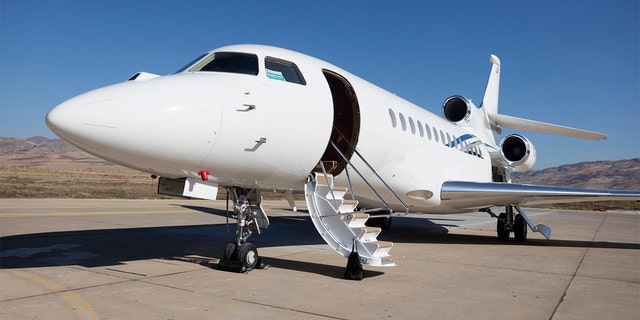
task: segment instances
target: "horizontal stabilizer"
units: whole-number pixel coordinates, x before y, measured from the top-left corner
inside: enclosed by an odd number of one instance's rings
[[[563,136],[585,139],[594,140],[606,139],[608,137],[605,134],[568,127],[520,118],[498,114],[487,114],[493,126],[501,127],[518,130]]]

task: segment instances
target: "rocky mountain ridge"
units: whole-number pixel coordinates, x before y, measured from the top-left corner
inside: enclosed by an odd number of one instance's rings
[[[635,190],[640,190],[640,158],[611,161],[600,161],[584,162],[537,170],[521,173],[514,173],[511,180],[516,183],[521,183],[583,188],[602,189]]]

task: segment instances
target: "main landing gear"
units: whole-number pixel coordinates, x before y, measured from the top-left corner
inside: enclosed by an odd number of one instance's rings
[[[501,213],[498,215],[494,214],[489,208],[480,209],[481,212],[485,212],[494,217],[497,218],[497,234],[499,239],[504,241],[508,240],[511,232],[513,232],[515,240],[521,242],[526,241],[527,235],[528,227],[534,232],[540,233],[548,240],[550,239],[552,230],[551,228],[543,224],[539,224],[535,225],[528,217],[526,213],[520,208],[516,206],[508,205],[506,207],[506,212]],[[518,213],[516,216],[514,213],[514,208]]]
[[[482,209],[479,211],[485,212],[496,218],[497,218],[497,235],[499,240],[505,241],[509,240],[510,234],[512,231],[514,234],[514,239],[519,242],[525,242],[527,237],[528,226],[524,216],[520,210],[518,215],[514,215],[514,206],[507,205],[505,211],[497,215],[488,208]]]
[[[255,269],[263,269],[265,266],[258,254],[257,248],[251,243],[247,242],[250,235],[254,232],[260,233],[260,229],[268,227],[269,223],[268,219],[261,205],[262,197],[259,191],[254,189],[247,189],[232,187],[229,191],[233,201],[234,218],[237,219],[237,229],[235,241],[227,244],[224,250],[222,258],[218,265],[218,269],[222,270],[242,273]]]

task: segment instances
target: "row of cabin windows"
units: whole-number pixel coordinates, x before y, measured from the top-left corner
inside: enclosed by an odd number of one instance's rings
[[[398,118],[402,130],[406,132],[408,128],[413,135],[417,133],[422,137],[426,136],[429,140],[433,140],[437,143],[441,142],[444,145],[452,146],[453,141],[455,144],[455,148],[464,152],[481,157],[481,151],[477,146],[469,148],[469,147],[466,141],[462,141],[454,135],[438,129],[434,126],[430,126],[426,123],[423,124],[420,120],[415,121],[411,116],[406,117],[400,112],[396,118],[396,113],[390,108],[388,108],[392,127],[397,129],[398,125]]]
[[[204,56],[198,58],[184,68],[180,69],[177,73],[184,71],[191,65],[197,61],[201,61],[189,69],[190,72],[222,72],[252,75],[258,75],[259,71],[259,60],[256,54],[232,52],[216,52],[206,57],[205,59],[201,60]],[[267,77],[271,79],[299,84],[306,85],[306,81],[296,64],[290,61],[272,57],[266,57],[264,63]]]

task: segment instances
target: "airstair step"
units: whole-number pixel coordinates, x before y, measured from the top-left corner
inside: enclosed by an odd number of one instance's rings
[[[330,198],[334,197],[336,198],[343,199],[345,195],[348,191],[348,188],[344,187],[341,187],[333,186],[329,192],[328,191],[327,197]]]
[[[347,223],[350,228],[362,228],[366,227],[366,223],[369,218],[369,216],[370,215],[357,212],[353,214],[353,216],[348,221]]]
[[[364,228],[366,231],[366,233],[374,233],[379,234],[382,230],[381,228],[377,227],[372,227],[366,226],[368,227]]]
[[[359,233],[361,234],[360,238],[359,239],[362,243],[366,243],[374,241],[377,241],[377,237],[379,233],[380,233],[382,229],[377,227],[365,227],[363,228],[357,228]]]
[[[348,189],[347,187],[337,186],[333,186],[331,189],[335,192],[341,192],[345,193],[349,190]]]
[[[355,211],[355,209],[359,203],[357,200],[343,200],[342,203],[340,212],[342,213],[351,212]]]
[[[358,212],[354,214],[354,220],[357,219],[369,219],[370,216],[369,215],[365,213]]]
[[[376,241],[376,245],[377,244],[379,248],[383,249],[384,248],[390,248],[394,245],[393,244],[392,242],[384,241]]]
[[[315,179],[318,186],[333,186],[333,176],[331,175],[326,175],[326,176],[321,173],[317,173],[316,171],[316,175]]]
[[[372,241],[370,242],[362,243],[362,245],[368,249],[368,251],[372,252],[374,257],[385,257],[389,256],[389,252],[393,245],[393,243],[384,241]]]

